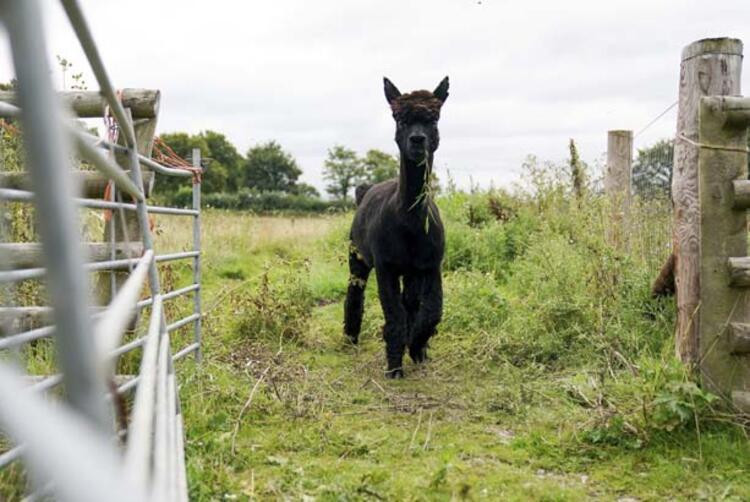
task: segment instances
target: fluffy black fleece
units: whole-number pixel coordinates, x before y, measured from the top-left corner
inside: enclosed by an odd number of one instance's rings
[[[358,342],[364,307],[364,293],[370,270],[375,267],[379,296],[385,319],[383,334],[386,343],[387,377],[403,378],[402,359],[407,346],[411,357],[417,364],[427,359],[427,341],[435,332],[442,315],[441,263],[444,255],[444,229],[436,206],[429,196],[428,182],[434,154],[439,144],[438,122],[441,108],[448,96],[449,82],[447,76],[433,92],[422,90],[403,95],[388,79],[384,79],[385,94],[396,122],[396,140],[400,153],[400,170],[398,178],[370,186],[363,185],[356,190],[357,209],[351,229],[349,257],[350,276],[345,306],[344,332],[354,344]]]

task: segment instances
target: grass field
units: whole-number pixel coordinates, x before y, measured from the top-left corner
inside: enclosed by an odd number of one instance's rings
[[[711,396],[698,388],[672,356],[673,303],[649,299],[649,283],[668,251],[667,211],[653,204],[636,207],[627,245],[607,245],[607,207],[594,197],[577,205],[559,185],[537,185],[537,193],[449,194],[438,201],[447,227],[448,249],[444,267],[445,311],[439,334],[433,339],[430,362],[419,368],[408,362],[404,381],[385,380],[380,307],[370,281],[361,346],[353,347],[344,343],[341,322],[346,283],[347,216],[290,219],[211,211],[204,215],[204,362],[198,366],[190,359],[181,362],[181,396],[187,431],[187,450],[191,500],[450,500],[454,499],[561,500],[631,500],[672,499],[743,500],[750,498],[750,450],[741,418],[730,414]],[[167,218],[159,221],[159,245],[163,251],[186,249],[190,230]],[[188,282],[189,269],[168,269],[164,283],[178,286]],[[171,305],[173,316],[189,306]]]

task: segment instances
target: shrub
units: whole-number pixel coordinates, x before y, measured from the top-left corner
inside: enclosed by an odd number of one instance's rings
[[[291,263],[279,260],[271,265],[267,265],[260,279],[260,283],[244,295],[236,297],[233,312],[236,319],[235,329],[243,340],[262,338],[276,340],[281,344],[286,341],[297,341],[307,330],[314,303],[314,298],[305,279],[309,273],[309,262]],[[271,275],[277,276],[271,280]]]
[[[347,210],[352,207],[350,203],[339,201],[327,201],[314,196],[284,192],[259,191],[252,189],[243,189],[237,192],[216,192],[203,194],[202,199],[203,207],[222,209],[243,210],[261,213],[273,213],[277,212],[290,213],[318,213]],[[188,186],[182,186],[175,192],[158,195],[157,199],[166,204],[179,207],[192,207],[192,188]]]
[[[504,202],[499,202],[496,192],[472,194],[457,192],[438,200],[446,227],[446,252],[443,266],[447,270],[474,270],[493,274],[497,279],[506,280],[512,262],[523,253],[535,228],[535,222],[525,213],[520,213]],[[500,207],[507,208],[506,212],[497,212]]]
[[[698,417],[708,414],[711,410],[711,406],[718,397],[700,388],[692,381],[669,381],[652,402],[653,409],[652,416],[653,420],[652,424],[657,428],[671,432],[677,428],[689,426],[691,428],[695,427]]]
[[[192,207],[193,201],[193,191],[192,186],[183,185],[178,188],[179,189],[170,196],[169,205],[185,208]],[[214,195],[213,193],[208,195]]]

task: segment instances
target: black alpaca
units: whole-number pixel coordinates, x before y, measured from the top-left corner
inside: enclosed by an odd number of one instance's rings
[[[396,122],[396,142],[400,151],[400,171],[398,179],[389,180],[370,187],[358,187],[357,195],[358,208],[351,228],[349,257],[350,277],[345,306],[344,332],[354,344],[358,342],[364,306],[364,291],[371,268],[375,267],[379,296],[385,319],[383,334],[386,343],[387,377],[403,378],[402,359],[407,345],[411,359],[420,364],[427,359],[427,342],[435,332],[442,315],[441,264],[444,252],[444,229],[436,206],[429,196],[429,180],[434,153],[439,143],[438,122],[441,108],[448,96],[449,81],[446,76],[433,92],[422,90],[403,95],[388,79],[384,78],[385,95]]]

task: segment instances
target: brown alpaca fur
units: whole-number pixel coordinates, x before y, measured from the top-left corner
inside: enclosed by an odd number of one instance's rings
[[[393,100],[391,107],[394,119],[403,122],[408,123],[420,121],[425,122],[437,121],[440,117],[440,112],[443,102],[434,96],[432,92],[425,90],[419,90],[404,94]]]

